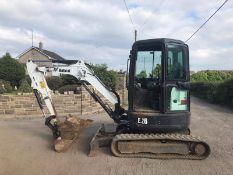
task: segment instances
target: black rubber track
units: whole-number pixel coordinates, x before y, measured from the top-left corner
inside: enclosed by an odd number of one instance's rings
[[[158,158],[159,159],[185,159],[200,160],[204,159],[208,157],[211,151],[209,145],[204,141],[197,137],[191,135],[179,134],[119,134],[114,137],[111,144],[111,149],[113,154],[118,157],[133,158],[150,158],[154,159]],[[144,142],[149,141],[154,141],[163,140],[165,140],[171,142],[177,142],[188,144],[188,146],[195,144],[201,144],[205,147],[205,151],[206,150],[204,154],[200,155],[195,154],[191,149],[189,155],[177,154],[168,153],[166,154],[144,153],[131,153],[133,154],[127,153],[120,153],[117,146],[120,141],[140,141]]]

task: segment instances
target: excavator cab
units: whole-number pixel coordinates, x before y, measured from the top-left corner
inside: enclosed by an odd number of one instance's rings
[[[133,44],[130,56],[129,78],[128,91],[128,100],[129,104],[128,111],[128,116],[131,130],[142,132],[175,132],[188,130],[190,119],[190,104],[189,81],[189,55],[188,46],[182,41],[171,39],[151,39],[138,41]]]

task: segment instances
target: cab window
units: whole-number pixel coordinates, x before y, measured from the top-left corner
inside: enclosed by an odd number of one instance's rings
[[[168,48],[167,66],[167,79],[170,80],[184,80],[186,78],[185,63],[185,52],[184,48],[179,46],[173,45],[169,45]]]

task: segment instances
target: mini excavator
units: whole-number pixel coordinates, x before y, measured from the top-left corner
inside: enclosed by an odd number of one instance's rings
[[[91,148],[90,155],[92,156],[96,154],[96,148],[108,144],[111,148],[112,153],[116,156],[121,157],[136,157],[170,159],[204,159],[208,157],[210,153],[210,147],[205,141],[191,135],[189,127],[190,123],[190,106],[189,63],[189,50],[188,45],[179,40],[161,38],[136,41],[133,45],[129,57],[127,67],[128,109],[124,109],[121,105],[120,99],[118,94],[104,85],[101,81],[87,65],[83,61],[75,60],[51,60],[52,67],[38,67],[35,60],[29,60],[27,63],[27,71],[32,81],[31,84],[40,108],[45,116],[45,124],[53,131],[55,151],[60,152],[67,150],[74,140],[77,138],[80,131],[80,125],[85,125],[90,122],[81,120],[71,116],[67,117],[63,123],[59,120],[53,103],[49,88],[46,81],[45,76],[49,74],[53,76],[71,75],[78,79],[89,93],[101,106],[115,123],[115,128],[110,131],[103,126],[97,131],[90,144]],[[98,94],[102,94],[114,107],[113,108],[106,104]],[[49,112],[48,116],[45,114],[43,106],[45,104]]]

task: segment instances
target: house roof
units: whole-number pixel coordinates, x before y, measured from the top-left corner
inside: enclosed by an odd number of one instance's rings
[[[37,46],[36,48],[44,53],[50,57],[56,60],[65,60],[65,59],[56,53],[51,51],[46,50],[42,49],[44,50],[40,50]]]
[[[46,56],[50,59],[57,60],[64,60],[66,59],[62,57],[56,53],[51,51],[45,50],[43,50],[45,49],[41,50],[37,47],[31,46],[33,47],[31,47],[27,50],[22,53],[18,56],[16,57],[19,58],[20,57],[31,50],[32,49],[34,49]]]

